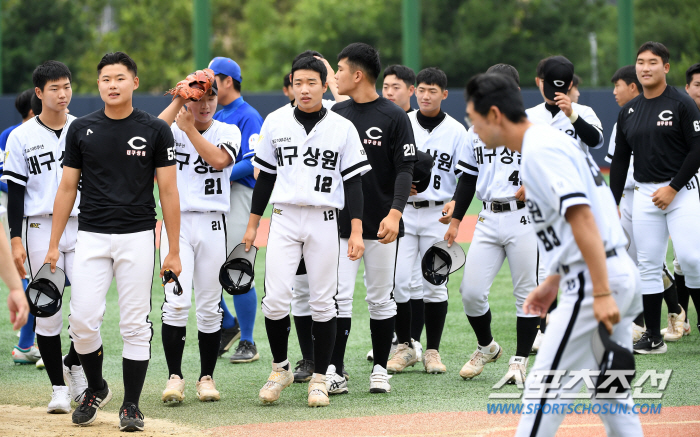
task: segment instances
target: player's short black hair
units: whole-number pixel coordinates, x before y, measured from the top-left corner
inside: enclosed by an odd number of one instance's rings
[[[544,67],[547,61],[551,59],[551,58],[555,56],[553,55],[540,60],[536,68],[536,77],[542,79],[544,79]]]
[[[509,76],[497,73],[487,73],[477,75],[471,78],[466,87],[466,98],[467,102],[472,101],[475,111],[484,116],[487,114],[492,106],[496,106],[506,117],[510,121],[515,123],[523,121],[526,117],[523,100],[517,83]]]
[[[311,56],[306,56],[308,57],[303,57],[296,61],[293,66],[291,71],[292,79],[294,75],[294,72],[300,70],[310,70],[318,72],[320,75],[322,85],[326,83],[327,75],[327,70],[325,64],[321,61]]]
[[[581,82],[581,78],[576,74],[574,74],[572,78],[572,83],[571,87],[578,87]]]
[[[31,105],[32,95],[35,95],[35,92],[34,88],[30,88],[17,95],[15,102],[15,107],[21,116],[23,120],[28,116],[30,110],[32,109]]]
[[[384,70],[383,75],[383,79],[390,75],[394,75],[405,83],[407,87],[415,85],[416,81],[416,75],[412,68],[403,65],[395,64],[389,66]]]
[[[688,86],[692,82],[694,74],[700,74],[700,63],[697,63],[688,68],[688,69],[685,74],[686,76],[686,83]]]
[[[108,53],[103,56],[97,67],[98,77],[101,71],[105,66],[119,64],[124,65],[136,78],[137,74],[137,64],[130,56],[123,52],[117,51],[118,52]]]
[[[648,41],[641,45],[637,53],[637,58],[642,52],[649,51],[656,56],[661,57],[663,64],[669,63],[670,57],[670,53],[666,46],[661,43],[652,41]]]
[[[292,62],[292,66],[300,59],[306,57],[315,57],[324,58],[324,57],[320,52],[313,50],[307,50],[305,51],[300,53],[296,56],[295,57]]]
[[[489,67],[486,73],[497,73],[506,75],[511,77],[515,81],[518,86],[520,85],[520,81],[519,74],[516,68],[508,64],[500,63]]]
[[[30,101],[31,108],[35,116],[37,116],[41,114],[42,110],[42,101],[34,92],[31,97],[31,103]]]
[[[223,82],[226,78],[230,77],[232,79],[233,87],[236,91],[241,92],[241,82],[238,81],[232,77],[222,73],[216,74],[216,76]]]
[[[611,79],[612,84],[616,84],[619,80],[623,80],[628,86],[633,83],[636,85],[639,92],[642,92],[642,86],[638,78],[636,73],[636,69],[634,65],[630,65],[619,68],[615,73]]]
[[[33,73],[32,78],[34,86],[42,90],[43,91],[46,84],[50,81],[54,81],[65,78],[71,81],[72,77],[70,71],[66,65],[58,61],[52,60],[48,60],[36,67]]]
[[[437,85],[440,89],[444,91],[447,87],[447,77],[445,73],[438,68],[434,67],[429,67],[420,71],[416,77],[416,84],[419,85],[423,83],[427,85]]]
[[[286,88],[290,86],[291,86],[290,75],[290,73],[284,74],[283,87]]]
[[[346,59],[348,64],[353,68],[361,70],[371,83],[375,83],[381,72],[381,65],[379,53],[375,48],[365,43],[357,42],[349,45],[340,52],[337,57],[338,61]]]

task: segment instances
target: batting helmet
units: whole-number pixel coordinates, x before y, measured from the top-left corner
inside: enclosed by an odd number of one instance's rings
[[[604,399],[612,397],[616,394],[622,393],[629,389],[636,372],[634,355],[631,351],[612,340],[604,324],[600,322],[597,330],[593,333],[592,342],[592,348],[596,361],[600,367],[600,373],[597,380],[595,391],[596,397]]]
[[[434,159],[430,154],[417,150],[416,153],[417,160],[414,165],[412,184],[416,186],[416,191],[420,193],[426,190],[430,184],[432,168],[434,164]]]
[[[66,281],[66,276],[64,271],[58,267],[55,268],[56,272],[51,272],[51,265],[48,263],[43,265],[35,276],[31,283],[29,283],[25,291],[25,294],[29,303],[30,313],[36,317],[49,317],[57,313],[60,309],[62,305],[62,297]]]
[[[257,246],[251,246],[248,252],[245,251],[245,243],[241,243],[233,249],[220,269],[219,280],[222,286],[226,292],[232,295],[238,295],[247,293],[253,287],[255,261],[257,250]]]
[[[451,247],[448,247],[448,242],[444,240],[435,244],[428,249],[422,259],[421,264],[423,276],[430,283],[436,285],[441,285],[447,281],[449,275],[460,268],[465,264],[466,256],[463,250],[459,244],[453,243]]]

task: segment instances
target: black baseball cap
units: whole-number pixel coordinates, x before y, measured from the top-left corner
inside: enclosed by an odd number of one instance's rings
[[[543,68],[543,88],[545,97],[550,100],[554,100],[556,96],[555,93],[560,92],[566,94],[573,79],[574,73],[574,66],[568,59],[562,56],[553,56],[546,61]]]
[[[463,250],[459,244],[454,243],[449,248],[447,240],[442,240],[430,247],[423,256],[421,263],[422,272],[424,279],[434,285],[440,285],[446,282],[450,274],[458,270],[465,264],[466,256]]]
[[[66,276],[64,271],[58,267],[55,268],[55,272],[51,272],[51,265],[46,262],[40,269],[26,288],[25,292],[29,305],[30,313],[36,317],[49,317],[57,313],[60,309],[62,305],[62,297],[66,281]]]
[[[609,398],[624,392],[629,389],[624,386],[620,378],[614,377],[618,372],[625,372],[624,375],[630,386],[635,374],[635,359],[632,351],[624,347],[611,339],[607,329],[604,324],[600,322],[592,337],[591,343],[594,356],[600,368],[600,374],[597,380],[595,392],[596,397],[601,398]],[[600,387],[609,381],[611,379],[611,383],[605,387]],[[623,329],[621,326],[617,329]]]
[[[228,256],[226,262],[220,267],[219,280],[221,285],[230,295],[238,295],[247,293],[253,287],[255,261],[257,250],[257,246],[251,246],[248,252],[245,251],[245,243],[239,243],[231,252]]]
[[[428,188],[431,178],[434,161],[433,157],[428,153],[417,150],[416,153],[417,160],[414,165],[413,176],[412,183],[416,186],[416,190],[419,194]]]

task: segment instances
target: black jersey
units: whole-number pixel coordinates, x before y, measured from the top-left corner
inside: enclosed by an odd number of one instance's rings
[[[627,172],[630,154],[634,152],[634,179],[638,182],[643,183],[671,181],[671,186],[678,191],[683,187],[698,169],[687,171],[684,164],[692,150],[700,147],[700,112],[694,102],[685,92],[682,92],[668,85],[660,96],[648,100],[641,94],[623,106],[618,116],[615,153],[611,170],[611,186],[617,200],[623,191],[618,180],[620,172]],[[624,169],[618,164],[627,162]],[[624,185],[624,176],[621,183]]]
[[[79,230],[98,233],[121,234],[138,232],[155,228],[156,223],[155,202],[153,195],[155,168],[175,165],[173,134],[169,126],[163,121],[137,108],[125,119],[117,120],[108,118],[102,109],[74,121],[69,128],[66,140],[64,166],[82,170],[82,182],[79,221]]]
[[[376,240],[380,222],[389,214],[394,198],[394,189],[396,177],[399,167],[416,161],[415,142],[410,121],[404,110],[389,100],[380,97],[369,103],[356,103],[351,99],[335,104],[331,109],[353,123],[358,132],[372,170],[362,176],[362,182],[364,201],[363,226],[363,239]],[[347,208],[341,211],[339,223],[342,238],[349,238],[351,231],[351,221]],[[403,221],[400,221],[399,237],[403,236]]]

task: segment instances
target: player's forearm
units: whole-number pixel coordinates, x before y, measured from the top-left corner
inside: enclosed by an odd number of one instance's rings
[[[179,194],[176,186],[174,190],[170,186],[165,189],[162,189],[159,183],[159,193],[163,216],[163,218],[167,231],[169,246],[169,253],[179,254],[180,216]]]
[[[698,171],[700,164],[700,137],[695,137],[694,142],[691,146],[691,148],[679,171],[669,185],[678,192],[683,188]]]
[[[596,224],[594,215],[588,205],[575,205],[567,209],[566,215],[566,219],[570,224],[574,238],[584,259],[589,270],[593,286],[594,294],[606,293],[610,291],[609,286],[607,269],[605,248]]]
[[[361,219],[352,219],[351,222],[351,234],[362,236],[363,232],[362,221]]]
[[[25,186],[9,181],[8,186],[9,190],[8,195],[8,203],[7,207],[8,213],[8,223],[10,230],[10,238],[19,237],[21,240],[22,232],[22,222],[24,215],[24,198],[26,190]]]
[[[457,185],[453,199],[455,201],[455,205],[453,213],[453,220],[457,219],[461,221],[466,213],[474,197],[476,189],[477,176],[467,174],[463,174],[459,179]]]
[[[0,277],[11,291],[18,290],[22,291],[22,287],[21,280],[14,263],[3,227],[0,225]]]
[[[276,174],[272,174],[261,170],[253,192],[251,203],[251,220],[253,215],[262,216],[271,196],[276,180]]]
[[[574,126],[576,133],[587,146],[591,148],[596,149],[602,146],[604,142],[602,132],[582,118],[578,117],[572,124]]]
[[[254,174],[256,168],[253,166],[251,161],[253,156],[251,156],[244,158],[240,161],[234,164],[231,170],[230,181],[235,181]]]
[[[616,149],[615,154],[613,157],[610,169],[610,187],[616,203],[619,204],[623,193],[631,158],[630,154]]]
[[[230,164],[232,160],[231,155],[226,151],[218,147],[204,138],[194,126],[192,126],[185,132],[191,142],[199,155],[212,167],[217,170],[222,170]]]
[[[400,167],[395,179],[394,194],[394,198],[392,204],[391,209],[397,211],[402,214],[410,193],[412,183],[413,163],[404,164]]]
[[[364,198],[362,188],[361,174],[358,174],[343,182],[344,193],[345,197],[345,207],[348,211],[351,219],[357,219],[361,220],[363,218],[364,204]]]
[[[158,118],[164,120],[168,125],[172,125],[180,109],[184,106],[186,102],[181,96],[176,96],[167,107],[159,114]]]
[[[57,248],[61,237],[64,231],[77,196],[77,187],[73,190],[59,187],[55,199],[53,207],[52,226],[49,244],[49,248]]]

